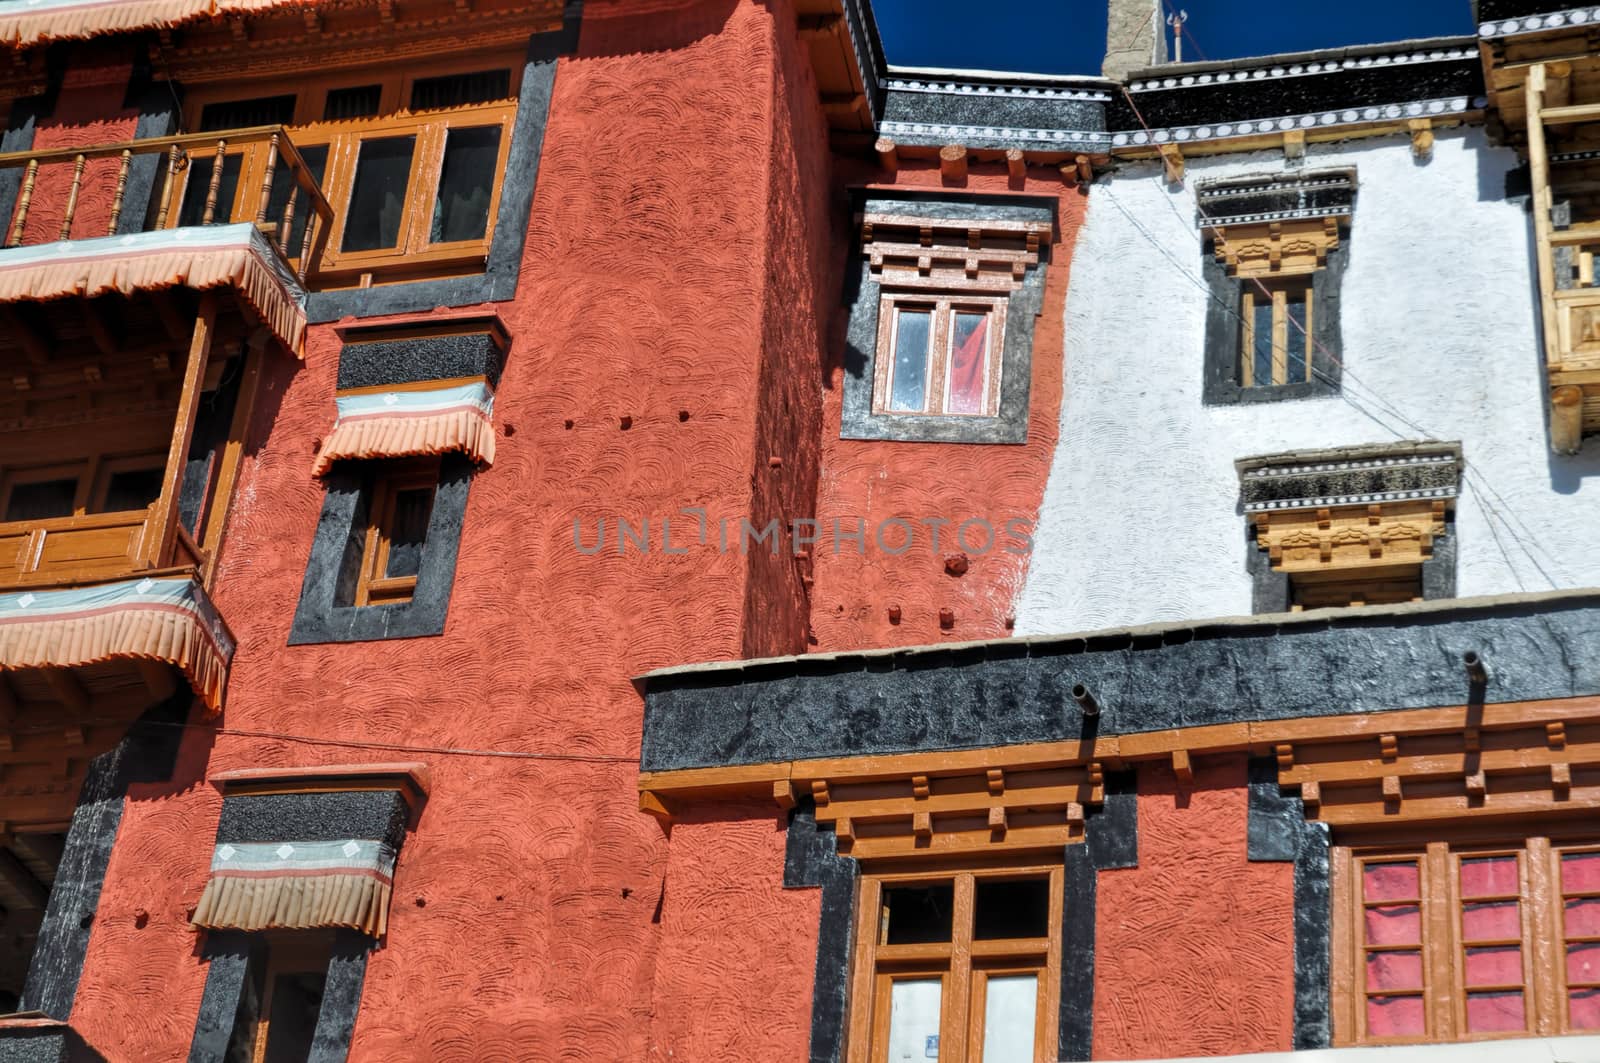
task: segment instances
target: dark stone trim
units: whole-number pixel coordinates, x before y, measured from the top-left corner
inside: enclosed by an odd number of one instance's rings
[[[37,939],[19,1009],[40,1011],[63,1022],[69,1019],[85,960],[92,926],[130,785],[171,779],[193,694],[185,687],[166,702],[147,711],[114,748],[91,761],[66,838],[64,850]]]
[[[1094,867],[1099,870],[1132,869],[1138,866],[1137,803],[1137,773],[1130,771],[1106,774],[1104,781],[1104,801],[1102,807],[1086,820],[1086,845]]]
[[[326,478],[327,490],[288,644],[292,645],[365,641],[440,635],[444,629],[473,469],[471,462],[461,454],[448,454],[441,459],[440,479],[421,560],[421,568],[413,599],[408,603],[359,607],[336,604],[350,598],[360,559],[373,478],[383,462],[340,462]]]
[[[1042,253],[1039,265],[1029,269],[1022,286],[1008,296],[1002,367],[1000,415],[991,418],[876,414],[872,411],[882,288],[867,262],[859,262],[859,271],[848,272],[845,303],[850,309],[847,333],[841,439],[991,444],[1024,444],[1027,440],[1032,372],[1033,340],[1037,319],[1042,312],[1047,253]],[[966,220],[992,219],[1054,221],[1054,204],[1024,197],[944,196],[936,198],[916,197],[871,199],[864,204],[865,211]]]
[[[1353,168],[1335,170],[1306,171],[1210,181],[1199,186],[1196,193],[1201,227],[1234,224],[1252,224],[1289,218],[1310,218],[1349,215],[1354,210],[1357,188],[1357,175]]]
[[[226,796],[216,835],[217,844],[229,843],[312,842],[351,839],[383,840],[397,850],[404,838],[410,809],[399,790],[354,790],[317,793],[278,793]]]
[[[1090,1060],[1092,1055],[1093,1019],[1097,925],[1097,872],[1087,844],[1078,844],[1065,847],[1059,1029],[1058,1054],[1063,1063]],[[1091,814],[1086,823],[1092,825],[1097,817]],[[1092,838],[1092,827],[1086,826]]]
[[[202,950],[208,961],[207,976],[187,1063],[224,1063],[238,1007],[248,979],[253,978],[266,957],[265,943],[260,935],[229,931],[208,933]],[[338,930],[335,937],[308,1063],[342,1063],[347,1057],[359,1006],[372,940],[353,930]]]
[[[843,1059],[856,895],[859,865],[854,859],[837,856],[834,833],[816,828],[814,800],[806,796],[791,814],[787,837],[783,884],[786,889],[822,887],[821,907],[814,984],[809,1063],[839,1063]]]
[[[105,1063],[105,1057],[85,1043],[80,1035],[69,1026],[41,1028],[16,1027],[0,1031],[0,1063]]]
[[[1462,447],[1459,443],[1401,442],[1301,451],[1244,458],[1234,462],[1241,481],[1241,500],[1247,512],[1368,504],[1388,500],[1455,498],[1459,493],[1463,463]]]
[[[1454,512],[1447,514],[1445,524],[1445,534],[1434,538],[1432,556],[1422,564],[1422,584],[1424,600],[1446,600],[1456,597],[1458,544]]]
[[[882,82],[887,73],[887,64],[870,0],[844,0],[843,7],[851,42],[851,49],[865,89],[871,115],[875,125],[883,116],[885,104]]]
[[[1217,261],[1209,247],[1205,249],[1202,272],[1209,293],[1205,339],[1203,402],[1207,406],[1277,402],[1336,396],[1342,383],[1342,364],[1335,358],[1343,351],[1340,300],[1343,276],[1349,259],[1350,235],[1348,229],[1342,235],[1339,247],[1328,255],[1326,267],[1312,275],[1315,309],[1312,332],[1316,347],[1312,357],[1312,379],[1308,382],[1262,387],[1243,388],[1239,382],[1239,362],[1242,340],[1241,296],[1243,282],[1229,276],[1225,265]]]
[[[1469,649],[1482,655],[1491,673],[1485,696],[1494,703],[1600,695],[1600,593],[1574,592],[1556,595],[1292,614],[1265,621],[1231,620],[1070,637],[1019,639],[920,650],[824,655],[659,673],[644,679],[646,700],[641,767],[652,771],[856,756],[987,748],[1038,742],[1082,741],[1086,724],[1071,695],[1073,685],[1085,684],[1101,706],[1092,731],[1102,737],[1236,722],[1282,720],[1465,704],[1470,693],[1461,655]]]
[[[567,0],[562,30],[535,35],[530,39],[509,151],[503,177],[499,211],[483,275],[375,286],[370,288],[311,293],[307,306],[308,321],[319,324],[350,316],[363,317],[427,311],[437,308],[507,301],[515,295],[530,217],[559,56],[576,50],[582,14],[583,0]]]
[[[493,387],[498,385],[504,359],[504,349],[487,327],[483,332],[383,341],[346,343],[341,350],[337,384],[339,390],[415,383],[464,377],[485,376]]]
[[[1332,947],[1329,836],[1326,824],[1301,822],[1300,827],[1300,847],[1295,859],[1294,876],[1295,904],[1295,1023],[1294,1046],[1296,1050],[1328,1048],[1332,1043],[1331,993],[1331,951]]]
[[[131,105],[138,107],[140,113],[133,138],[142,139],[173,135],[178,132],[181,120],[174,86],[167,82],[152,82],[147,71],[136,70],[130,92]],[[145,153],[133,157],[130,162],[123,209],[117,228],[117,235],[125,235],[144,231],[150,227],[152,198],[156,195],[161,166],[166,157],[163,153]]]

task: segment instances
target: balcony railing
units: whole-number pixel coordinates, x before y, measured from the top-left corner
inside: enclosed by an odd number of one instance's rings
[[[303,281],[320,256],[334,216],[314,174],[281,125],[212,133],[188,134],[93,146],[0,154],[0,170],[22,168],[20,190],[4,243],[6,247],[199,225],[251,222],[262,228]],[[130,228],[125,217],[139,159],[158,159],[146,217]]]
[[[204,555],[187,531],[179,525],[166,557],[160,554],[160,500],[144,510],[0,523],[0,588],[64,586],[150,571],[203,566]]]

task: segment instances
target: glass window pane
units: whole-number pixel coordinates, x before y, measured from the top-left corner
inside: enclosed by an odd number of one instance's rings
[[[1600,852],[1588,853],[1564,854],[1562,858],[1562,887],[1564,892],[1600,892]]]
[[[325,975],[321,973],[280,974],[274,981],[270,1010],[270,1020],[265,1057],[267,1063],[303,1063],[309,1056],[325,985]]]
[[[1460,866],[1461,895],[1467,898],[1491,896],[1515,896],[1520,894],[1518,861],[1515,855],[1475,859],[1462,859]]]
[[[890,1063],[921,1063],[938,1058],[942,992],[942,981],[938,979],[894,981],[891,990],[891,1010],[887,1057]]]
[[[267,222],[281,225],[291,192],[296,186],[289,168],[280,162],[275,170],[267,215]],[[296,197],[286,255],[292,258],[298,256],[305,229],[311,210],[303,194]],[[321,186],[326,170],[328,147],[324,145],[315,145],[299,149],[300,154],[316,183]]]
[[[928,886],[886,887],[883,892],[883,907],[888,919],[888,929],[884,943],[890,945],[947,942],[952,941],[953,901],[953,886],[947,883]]]
[[[1600,989],[1579,989],[1570,991],[1570,1020],[1572,1028],[1576,1030],[1600,1030]]]
[[[72,516],[77,488],[77,480],[73,478],[60,479],[17,484],[12,487],[7,504],[5,521],[30,521]]]
[[[1273,311],[1272,300],[1268,293],[1256,289],[1254,293],[1254,307],[1253,316],[1254,332],[1252,353],[1253,375],[1253,387],[1272,386],[1272,355]]]
[[[1569,937],[1600,936],[1600,898],[1571,899],[1565,903],[1565,934]]]
[[[1464,979],[1467,986],[1496,986],[1519,985],[1524,983],[1521,948],[1516,947],[1466,948]]]
[[[1368,991],[1383,990],[1410,990],[1423,988],[1423,976],[1422,957],[1420,951],[1372,952],[1367,955],[1366,987]]]
[[[920,310],[897,310],[894,359],[889,410],[901,412],[923,412],[926,407],[926,388],[928,372],[928,358],[932,332],[932,312]]]
[[[1521,1031],[1527,1028],[1523,994],[1519,992],[1500,993],[1469,993],[1467,997],[1467,1024],[1469,1032],[1502,1032]]]
[[[1567,976],[1569,984],[1600,984],[1600,944],[1576,944],[1568,947]]]
[[[947,412],[958,414],[983,414],[987,390],[989,351],[990,315],[986,313],[958,312],[953,315],[951,342]]]
[[[390,578],[418,575],[434,496],[434,488],[400,491],[396,496],[385,577]]]
[[[1048,922],[1050,897],[1048,880],[1020,881],[991,881],[979,880],[975,888],[974,939],[982,940],[1045,938],[1050,934]]]
[[[1420,898],[1418,865],[1414,862],[1398,863],[1366,864],[1363,871],[1363,893],[1365,901],[1401,901],[1416,900]]]
[[[1287,346],[1288,360],[1286,383],[1303,383],[1308,380],[1307,365],[1305,354],[1308,348],[1308,331],[1306,291],[1290,292],[1288,304]]]
[[[1365,920],[1367,943],[1371,945],[1404,945],[1421,943],[1421,924],[1419,907],[1411,905],[1369,908],[1365,914]]]
[[[159,497],[164,473],[160,466],[145,469],[129,470],[114,473],[109,479],[104,499],[98,512],[112,513],[132,511],[146,508]]]
[[[197,149],[191,156],[178,222],[178,226],[200,226],[203,222],[215,161],[215,153],[206,154],[202,149]],[[239,181],[243,155],[229,154],[224,157],[222,178],[219,184],[211,225],[230,224]]]
[[[1038,975],[988,977],[986,987],[984,1040],[982,1063],[1032,1063],[1034,1057],[1036,1012],[1038,993]]]
[[[449,131],[442,165],[430,238],[433,243],[481,239],[485,236],[499,148],[501,129],[497,126],[467,129],[453,129]]]
[[[1464,904],[1462,915],[1462,929],[1464,939],[1471,942],[1512,940],[1521,938],[1521,927],[1519,906],[1516,901],[1493,903]]]
[[[392,248],[398,243],[415,143],[415,136],[366,140],[361,145],[347,213],[342,249],[347,252],[367,251]]]
[[[1367,1024],[1369,1036],[1376,1038],[1422,1037],[1427,1033],[1423,998],[1419,996],[1402,997],[1372,997],[1367,1000]]]

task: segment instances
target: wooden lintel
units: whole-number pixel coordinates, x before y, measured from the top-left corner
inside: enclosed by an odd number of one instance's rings
[[[1570,455],[1578,453],[1582,446],[1583,426],[1583,388],[1573,385],[1555,387],[1552,391],[1550,425],[1552,450],[1557,453]]]
[[[1426,160],[1432,157],[1434,146],[1434,135],[1432,118],[1421,118],[1408,121],[1412,142],[1412,151],[1415,158],[1422,160]]]
[[[58,701],[78,714],[86,714],[91,706],[91,696],[76,675],[68,669],[51,667],[41,670],[46,682]]]
[[[778,780],[773,783],[773,799],[780,809],[787,810],[797,806],[797,796],[792,782],[788,780]]]
[[[649,791],[640,791],[639,798],[639,810],[655,818],[663,825],[671,824],[672,814],[665,803],[655,794]]]
[[[1306,152],[1306,132],[1302,129],[1287,130],[1283,135],[1283,148],[1285,159],[1293,161],[1304,159]]]
[[[1168,184],[1180,184],[1184,181],[1185,169],[1185,161],[1181,151],[1177,145],[1171,144],[1163,144],[1158,147],[1165,169],[1165,176]]]
[[[897,173],[899,168],[898,148],[896,142],[886,137],[880,137],[875,144],[875,149],[880,165],[886,173],[893,175]]]
[[[1021,149],[1009,148],[1005,154],[1009,175],[1012,179],[1019,180],[1025,179],[1026,174],[1026,161],[1025,154]]]
[[[943,179],[948,182],[964,181],[967,176],[967,149],[961,144],[949,144],[940,149],[940,168]]]
[[[28,908],[42,911],[46,908],[49,898],[49,891],[17,858],[9,849],[0,849],[0,878],[10,890],[17,894]]]

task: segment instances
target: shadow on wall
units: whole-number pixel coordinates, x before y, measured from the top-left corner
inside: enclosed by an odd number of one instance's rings
[[[721,33],[738,6],[740,0],[588,0],[584,5],[577,59],[596,58],[680,49]]]

